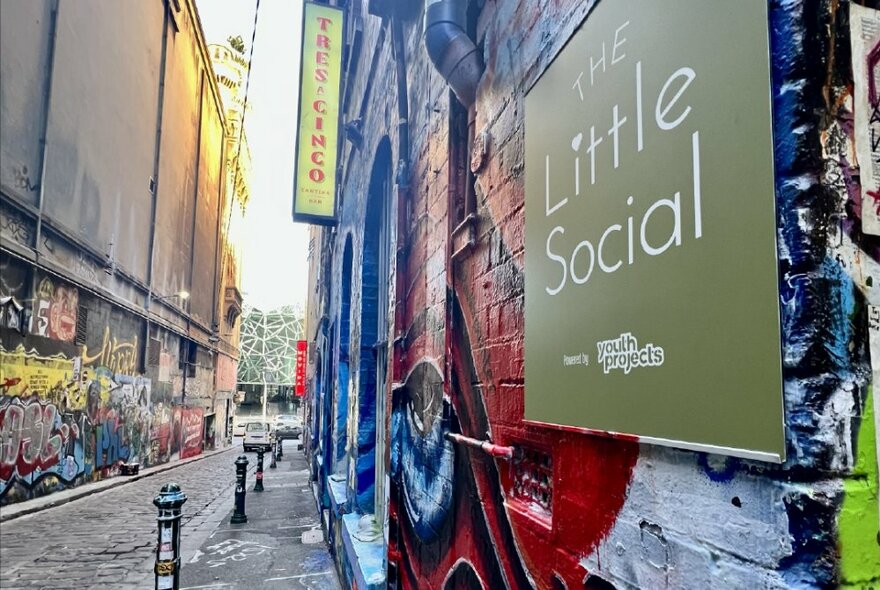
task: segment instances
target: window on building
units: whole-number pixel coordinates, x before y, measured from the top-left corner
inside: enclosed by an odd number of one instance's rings
[[[162,343],[159,339],[150,338],[149,345],[149,355],[148,364],[151,366],[158,366],[160,362],[160,355],[161,351]]]
[[[80,305],[78,307],[76,323],[75,344],[80,345],[85,345],[87,337],[88,313],[89,311],[87,307]]]
[[[195,377],[196,371],[197,351],[198,347],[197,343],[184,337],[181,337],[180,351],[178,356],[179,364],[179,369],[184,372],[187,377]]]

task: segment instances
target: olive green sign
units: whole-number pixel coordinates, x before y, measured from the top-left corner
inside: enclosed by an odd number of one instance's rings
[[[527,95],[525,103],[526,245],[525,259],[526,297],[526,420],[638,437],[640,441],[776,462],[784,460],[784,442],[767,1],[679,0],[601,0]]]

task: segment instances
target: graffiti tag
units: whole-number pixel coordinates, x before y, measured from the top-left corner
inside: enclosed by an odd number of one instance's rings
[[[138,360],[138,340],[136,335],[132,341],[121,341],[111,336],[109,327],[106,326],[101,345],[98,351],[91,355],[87,346],[83,345],[82,350],[83,364],[104,367],[112,373],[117,373],[125,375],[133,375],[137,372]]]
[[[37,471],[43,472],[57,465],[62,458],[69,443],[79,437],[79,426],[74,422],[69,424],[63,421],[55,405],[36,401],[23,403],[18,399],[14,399],[0,410],[0,480],[8,481],[15,475],[24,478]]]
[[[254,555],[259,555],[272,548],[253,541],[247,541],[236,539],[229,539],[208,547],[208,566],[212,568],[221,566],[229,562],[238,562],[243,561]]]

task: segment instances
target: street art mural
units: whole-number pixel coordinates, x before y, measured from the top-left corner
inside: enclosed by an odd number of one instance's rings
[[[31,398],[13,398],[0,406],[0,494],[4,494],[13,481],[26,482],[31,488],[48,476],[52,476],[61,484],[72,484],[84,471],[85,467],[81,425],[73,413],[62,414],[53,403],[42,402],[35,396]]]
[[[205,411],[201,408],[188,408],[176,406],[174,412],[174,428],[175,432],[179,433],[173,440],[180,441],[179,446],[179,458],[183,459],[197,455],[201,452],[201,448],[204,432],[204,423],[203,416]]]
[[[82,354],[83,362],[87,365],[99,366],[114,374],[132,375],[137,371],[138,357],[138,339],[135,335],[129,340],[123,340],[111,335],[110,326],[104,330],[99,348],[90,350],[88,346],[83,345]]]
[[[45,277],[39,283],[34,301],[32,320],[32,332],[38,335],[67,342],[73,342],[75,338],[78,308],[78,290],[74,287],[60,283],[56,284],[51,278]]]
[[[858,154],[876,149],[880,49],[878,12],[847,2],[800,0],[770,4],[778,252],[787,460],[780,465],[641,444],[636,437],[599,436],[523,423],[523,202],[523,94],[595,4],[573,0],[532,6],[504,0],[484,5],[479,20],[486,66],[478,92],[475,123],[477,146],[466,156],[477,185],[475,242],[453,261],[445,216],[451,215],[441,195],[449,188],[439,163],[454,158],[447,143],[429,139],[449,119],[446,92],[414,82],[413,94],[441,97],[410,116],[414,159],[398,234],[394,322],[389,434],[390,511],[387,531],[389,574],[400,588],[590,588],[865,588],[880,584],[876,378],[880,378],[880,226],[874,191],[864,178],[876,179],[877,157]],[[353,232],[355,261],[363,249],[361,235],[370,158],[355,158],[338,235]],[[511,459],[448,441],[448,432],[515,449]],[[395,112],[394,97],[379,96],[374,101],[365,112]],[[366,116],[363,125],[366,146],[384,123]],[[344,273],[343,247],[335,248],[334,286]],[[345,379],[344,392],[357,390],[360,367],[352,357],[351,387]],[[338,290],[330,308],[334,318],[347,316]],[[340,401],[342,383],[333,376],[324,390]],[[339,550],[340,570],[351,580],[353,566]],[[362,327],[352,320],[351,347],[358,346]],[[336,542],[342,536],[341,517],[332,524]],[[406,55],[420,55],[413,39]],[[355,285],[351,299],[363,296]]]
[[[76,357],[63,354],[44,355],[22,344],[7,350],[7,342],[0,343],[0,504],[7,504],[83,483],[117,475],[123,463],[136,463],[144,467],[199,454],[202,449],[203,410],[169,405],[166,400],[154,399],[151,380],[137,373],[138,357],[137,337],[119,338],[112,335],[109,326],[101,330],[95,346],[67,347]],[[62,334],[47,328],[46,337]]]

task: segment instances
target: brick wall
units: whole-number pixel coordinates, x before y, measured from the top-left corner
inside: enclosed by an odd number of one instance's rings
[[[464,139],[450,127],[452,96],[422,47],[422,18],[405,19],[410,154],[398,154],[394,63],[389,38],[377,17],[365,15],[364,52],[357,75],[348,82],[356,112],[365,99],[362,147],[346,147],[342,218],[337,236],[352,236],[354,270],[351,285],[351,351],[376,337],[363,322],[376,304],[391,306],[392,382],[385,394],[391,409],[388,461],[392,484],[388,552],[401,588],[440,588],[479,585],[485,588],[710,588],[862,587],[880,581],[875,424],[871,406],[871,368],[868,347],[868,304],[880,302],[870,277],[880,255],[875,238],[861,234],[859,170],[853,160],[852,74],[847,2],[793,0],[770,2],[778,239],[788,460],[781,466],[542,428],[523,422],[524,358],[524,95],[586,17],[594,2],[572,0],[523,2],[496,0],[478,10],[477,41],[486,63],[474,113],[480,153],[472,153],[477,206],[474,247],[451,260],[451,214],[461,201],[450,156]],[[409,176],[393,203],[396,231],[392,286],[387,294],[370,291],[369,238],[364,235],[369,175],[380,140],[389,137],[394,162],[409,158]],[[529,461],[507,462],[444,440],[449,431],[520,448]],[[333,259],[331,321],[340,321],[341,303],[343,247],[336,247]],[[370,360],[351,354],[352,391],[364,392]],[[375,427],[350,420],[361,453]]]

